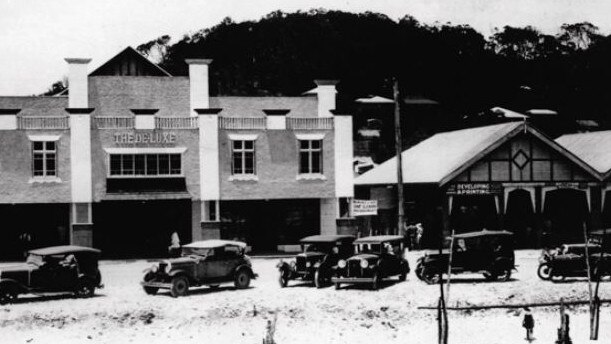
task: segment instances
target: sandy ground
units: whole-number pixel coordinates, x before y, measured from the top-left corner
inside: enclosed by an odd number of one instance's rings
[[[277,316],[276,340],[277,344],[294,343],[435,343],[437,339],[436,311],[416,309],[420,306],[435,305],[440,287],[426,285],[410,273],[406,282],[390,282],[378,291],[350,287],[337,291],[332,287],[316,289],[299,282],[291,282],[288,288],[281,289],[277,282],[276,259],[253,259],[254,270],[261,276],[246,290],[234,290],[232,286],[222,287],[214,291],[208,288],[193,290],[189,296],[175,299],[164,293],[154,296],[146,295],[138,285],[143,271],[151,262],[103,262],[101,268],[106,288],[98,291],[96,297],[89,299],[76,299],[66,296],[26,296],[14,304],[0,307],[0,343],[248,343],[261,343],[267,320]],[[486,283],[480,275],[459,275],[454,277],[450,293],[450,305],[516,304],[526,302],[587,299],[587,284],[583,278],[557,283],[540,281],[536,275],[538,251],[520,251],[516,253],[518,268],[512,281]],[[498,309],[494,310],[449,312],[450,343],[524,343],[524,332],[521,326],[523,315],[520,309]],[[554,343],[559,322],[558,307],[533,308],[536,343]],[[587,305],[567,309],[571,319],[571,334],[574,344],[589,342]],[[600,343],[608,342],[611,337],[611,306],[602,306]],[[601,283],[600,298],[611,298],[611,282]],[[412,270],[421,253],[415,252],[407,254]]]

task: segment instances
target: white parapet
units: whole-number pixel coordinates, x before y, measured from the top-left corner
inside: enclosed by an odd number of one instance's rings
[[[18,127],[18,123],[17,116],[15,115],[0,115],[0,130],[16,130]]]
[[[140,130],[149,130],[155,129],[155,115],[136,115],[135,118],[135,129]]]

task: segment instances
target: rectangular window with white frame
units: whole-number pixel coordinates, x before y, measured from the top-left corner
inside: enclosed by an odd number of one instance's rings
[[[57,141],[32,141],[32,173],[35,178],[53,177],[57,177]]]
[[[232,140],[232,175],[256,175],[256,163],[255,140]]]
[[[299,140],[299,174],[323,174],[323,167],[322,150],[323,144],[322,139],[317,140]]]
[[[169,153],[157,153],[153,154],[110,154],[109,165],[109,177],[177,177],[182,176],[182,158],[181,154]]]

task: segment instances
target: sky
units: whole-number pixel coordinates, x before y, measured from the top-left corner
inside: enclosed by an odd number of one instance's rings
[[[62,79],[68,73],[64,57],[88,57],[93,59],[89,67],[91,71],[127,46],[134,47],[165,34],[169,34],[177,41],[184,35],[215,25],[229,15],[234,21],[255,20],[275,10],[289,12],[319,8],[357,12],[369,11],[383,13],[396,21],[407,14],[426,24],[442,23],[469,24],[487,37],[493,33],[495,27],[532,25],[544,33],[555,34],[563,23],[572,23],[588,21],[598,26],[604,35],[611,34],[611,1],[605,0],[323,0],[102,0],[0,0],[0,95],[29,95],[42,93],[55,81]]]

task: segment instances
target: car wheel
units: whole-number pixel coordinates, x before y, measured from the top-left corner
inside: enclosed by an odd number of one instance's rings
[[[424,279],[422,273],[424,269],[422,263],[418,263],[415,270],[415,273],[418,279],[422,280]]]
[[[14,302],[17,298],[17,293],[11,290],[5,289],[4,288],[0,290],[0,305],[3,305],[8,304]]]
[[[145,287],[147,286],[143,287],[143,288],[146,294],[151,295],[156,295],[159,289],[160,288],[154,287]]]
[[[159,289],[159,288],[156,287],[144,286],[143,289],[147,295],[156,295]],[[144,281],[146,282],[150,281],[154,279],[154,275],[150,273],[147,273],[144,277]]]
[[[376,272],[373,277],[372,284],[371,286],[372,290],[378,290],[380,281],[380,276],[379,272]]]
[[[402,269],[401,272],[399,276],[399,281],[401,281],[401,282],[406,280],[409,269],[404,265],[400,268]]]
[[[279,283],[281,288],[287,287],[289,279],[288,274],[285,270],[281,270],[279,276]]]
[[[245,269],[240,269],[236,274],[234,283],[236,288],[240,289],[244,289],[249,287],[250,283],[250,276],[249,272]]]
[[[171,282],[172,286],[170,290],[171,296],[174,297],[184,296],[188,294],[189,287],[189,283],[187,278],[184,276],[177,276],[179,277],[174,277]]]
[[[498,277],[500,280],[505,282],[510,280],[512,275],[512,271],[508,269],[508,270],[503,271],[501,275],[498,276]]]
[[[547,264],[541,264],[538,269],[537,272],[538,277],[543,280],[550,280],[552,276],[551,275],[551,271],[552,271],[551,267]]]
[[[438,283],[441,278],[441,274],[437,272],[428,271],[423,269],[422,274],[423,279],[427,284],[431,284],[430,285]]]
[[[323,275],[322,277],[322,273],[319,268],[315,271],[314,278],[314,283],[316,287],[317,288],[321,288],[324,286],[325,282]]]
[[[80,298],[88,298],[93,296],[95,292],[95,287],[93,283],[93,282],[86,280],[80,280],[78,284],[77,288],[75,292],[76,296]]]
[[[483,273],[484,278],[488,281],[496,281],[498,277],[499,276],[495,273],[488,271],[487,271]]]

